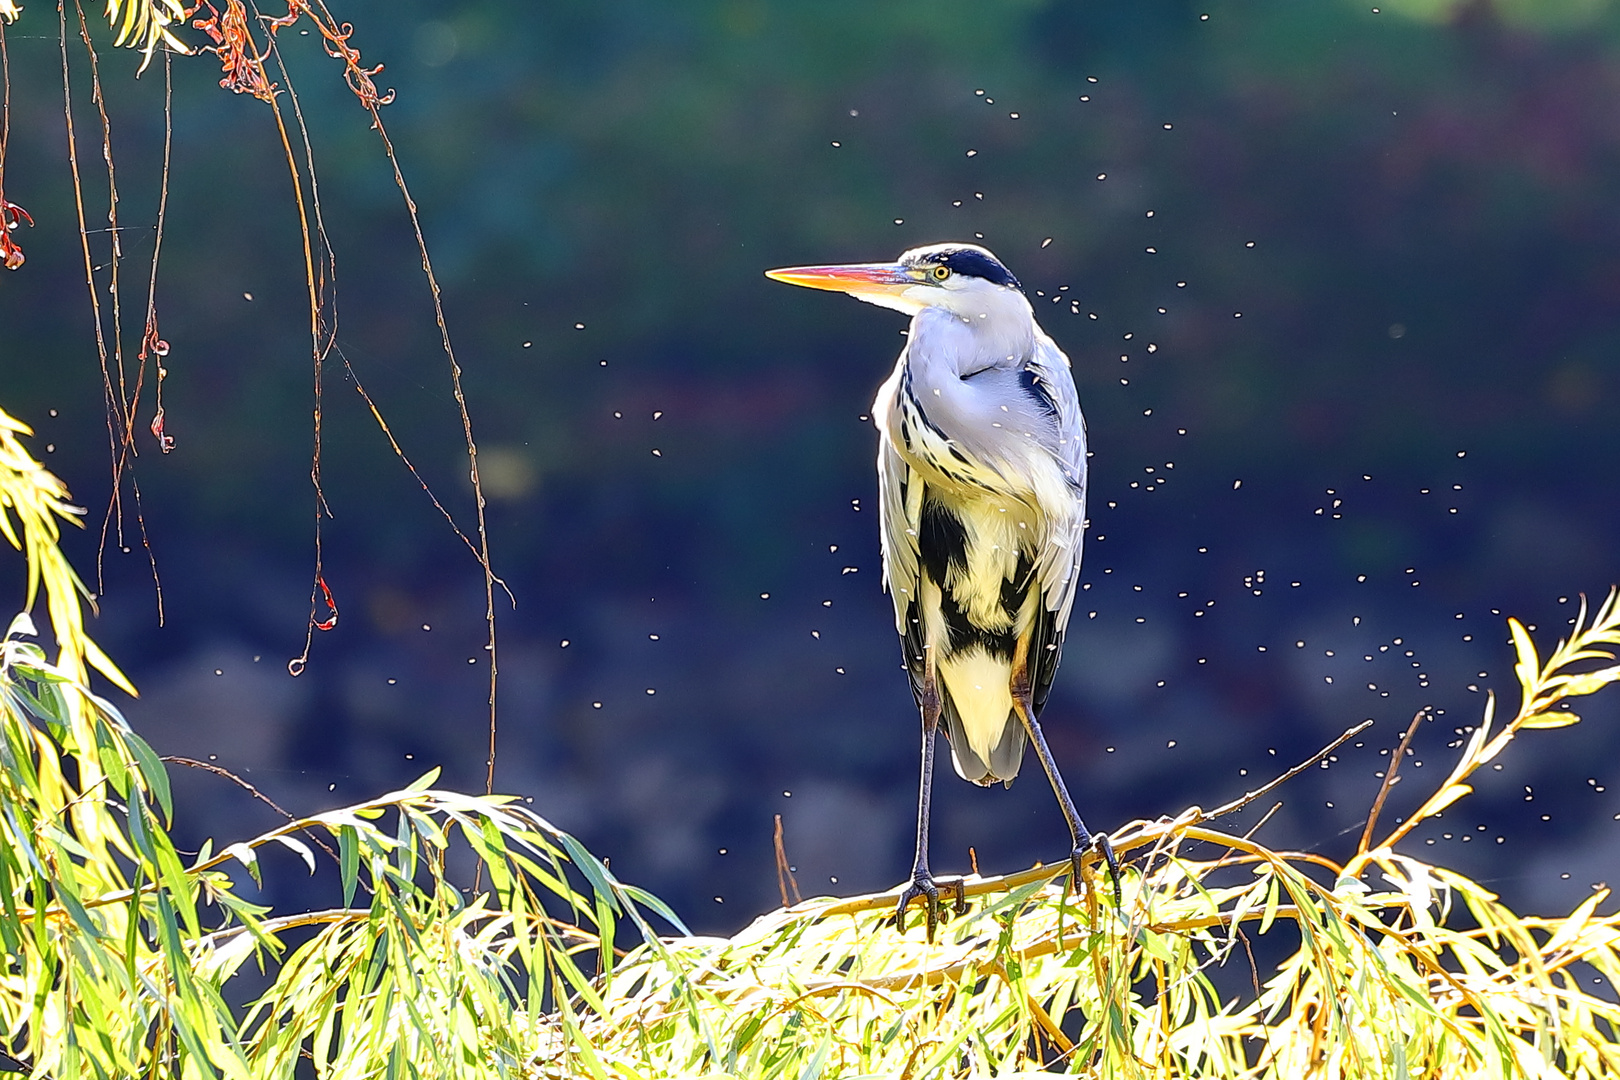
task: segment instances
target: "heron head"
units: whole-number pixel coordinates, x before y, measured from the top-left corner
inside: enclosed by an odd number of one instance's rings
[[[981,246],[959,243],[943,243],[909,249],[894,263],[791,267],[766,271],[767,276],[786,283],[824,290],[844,292],[860,300],[913,315],[930,307],[945,308],[965,318],[981,314],[987,306],[1016,294],[1022,299],[1019,282],[991,252]]]

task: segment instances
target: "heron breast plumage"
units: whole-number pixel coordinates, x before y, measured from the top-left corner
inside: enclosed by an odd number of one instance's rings
[[[885,580],[893,597],[914,691],[921,695],[931,666],[936,674],[956,772],[974,783],[1011,782],[1022,760],[1026,734],[1013,708],[1011,687],[1020,664],[1034,689],[1037,708],[1044,703],[1057,662],[1079,560],[1079,523],[1084,511],[1084,434],[1066,365],[1057,374],[1030,353],[980,367],[967,375],[915,362],[909,347],[873,406],[881,434],[879,468],[883,495]]]

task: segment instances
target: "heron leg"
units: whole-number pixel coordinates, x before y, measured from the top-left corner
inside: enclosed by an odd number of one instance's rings
[[[1090,833],[1077,811],[1047,744],[1035,714],[1032,689],[1027,672],[1027,639],[1021,641],[1015,658],[1010,689],[1015,711],[1024,726],[1058,801],[1071,833],[1071,870],[1077,891],[1082,880],[1081,863],[1083,855],[1093,848],[1097,849],[1107,863],[1113,883],[1116,906],[1122,904],[1122,888],[1119,862],[1107,835]]]
[[[901,895],[895,915],[895,926],[903,933],[905,929],[905,911],[911,901],[919,897],[924,898],[928,941],[932,941],[941,916],[940,889],[942,884],[948,889],[954,887],[956,894],[954,909],[958,915],[966,909],[961,879],[942,883],[936,882],[930,870],[928,856],[932,776],[937,729],[942,707],[930,649],[923,689],[918,703],[922,718],[921,766],[918,801],[916,849],[911,881]]]

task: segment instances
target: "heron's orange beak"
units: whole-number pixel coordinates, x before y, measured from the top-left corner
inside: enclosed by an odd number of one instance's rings
[[[790,267],[765,271],[766,276],[790,284],[816,289],[842,292],[859,297],[875,295],[895,295],[918,283],[919,279],[911,270],[899,264],[854,264],[846,265]]]

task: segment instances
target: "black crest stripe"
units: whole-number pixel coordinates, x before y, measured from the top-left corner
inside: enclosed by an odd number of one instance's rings
[[[999,285],[1021,288],[1020,282],[998,260],[981,251],[969,249],[960,249],[945,253],[941,262],[955,273],[987,280]]]

